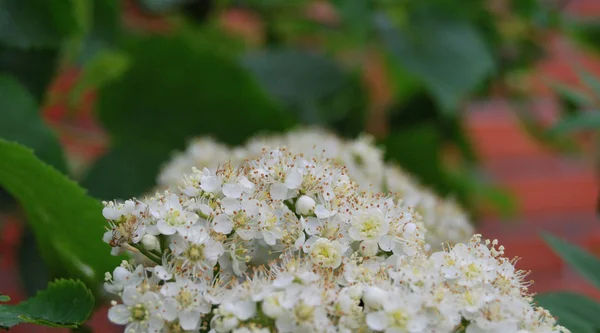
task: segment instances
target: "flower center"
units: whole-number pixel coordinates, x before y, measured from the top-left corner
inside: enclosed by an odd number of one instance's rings
[[[295,307],[294,312],[295,315],[298,321],[301,322],[309,321],[312,319],[315,307],[309,306],[301,302],[299,305]]]
[[[188,290],[181,290],[178,295],[178,300],[182,308],[187,308],[194,304],[194,295]]]
[[[201,245],[191,245],[186,252],[185,255],[190,261],[196,262],[204,259],[204,246],[203,244]]]
[[[149,311],[141,304],[136,304],[131,310],[131,316],[133,321],[144,321],[148,319],[149,315]]]
[[[396,327],[405,327],[407,323],[408,319],[406,315],[400,310],[396,310],[390,314],[390,317],[392,324],[391,326]]]
[[[176,211],[171,211],[168,216],[165,220],[169,225],[174,226],[182,225],[183,223],[181,216],[181,212],[178,210],[174,210]]]
[[[361,225],[360,229],[362,234],[367,238],[372,238],[378,236],[379,231],[381,223],[380,223],[379,219],[378,219],[374,217],[370,217],[365,220]]]

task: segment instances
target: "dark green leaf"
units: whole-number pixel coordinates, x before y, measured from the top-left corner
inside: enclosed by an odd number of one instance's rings
[[[78,29],[74,14],[71,1],[65,0],[48,1],[46,0],[30,0],[26,1],[18,0],[0,0],[0,43],[11,46],[25,49],[33,47],[40,47],[57,46],[68,36],[73,33]]]
[[[155,149],[161,153],[152,153],[149,164],[141,164],[142,169],[157,170],[161,156],[168,157],[165,152],[183,148],[187,140],[196,135],[211,135],[225,143],[240,144],[257,131],[282,130],[292,123],[290,117],[274,104],[250,75],[235,60],[217,53],[202,42],[194,43],[192,39],[168,37],[148,37],[132,40],[123,47],[132,65],[119,79],[112,81],[100,90],[97,111],[100,119],[111,136],[115,150],[125,149],[133,154],[128,159],[136,159],[137,153],[144,154]],[[144,177],[144,181],[115,177],[103,167],[94,167],[84,182],[92,194],[107,198],[137,196],[154,186],[154,177]],[[120,193],[119,189],[129,189]],[[144,160],[145,156],[141,156],[140,161]],[[103,162],[106,167],[109,162]],[[109,157],[113,161],[117,158]]]
[[[547,244],[566,262],[570,265],[580,274],[586,279],[598,287],[600,287],[600,260],[599,260],[591,254],[578,247],[549,234],[544,234],[544,238]]]
[[[31,296],[35,295],[38,291],[43,290],[48,284],[50,280],[50,274],[47,266],[42,257],[40,249],[36,243],[35,236],[30,227],[25,229],[19,241],[18,258],[18,265],[21,283],[25,291],[26,295]]]
[[[67,168],[62,149],[56,136],[44,123],[38,111],[38,107],[33,97],[20,85],[13,79],[5,75],[0,75],[0,106],[2,109],[2,121],[0,121],[0,138],[17,142],[32,148],[38,157],[47,163],[53,166],[63,173],[66,173]]]
[[[187,3],[193,2],[198,0],[139,0],[140,4],[146,9],[152,12],[158,13],[162,13],[174,10],[183,5]],[[203,0],[202,2],[207,2],[207,0]]]
[[[338,110],[334,113],[332,109],[322,109],[317,105],[325,98],[331,96],[342,88],[348,78],[341,68],[331,59],[323,55],[295,50],[272,50],[252,53],[244,57],[243,63],[256,77],[261,84],[275,99],[284,104],[287,108],[297,110],[296,117],[305,123],[325,123],[333,119],[341,119],[348,110]]]
[[[540,305],[549,311],[558,318],[558,323],[568,328],[573,332],[597,332],[600,328],[600,304],[588,297],[579,294],[568,292],[551,293],[536,295],[535,299]]]
[[[441,145],[439,134],[434,126],[430,124],[420,124],[415,126],[391,133],[385,142],[385,149],[387,157],[397,161],[404,168],[408,171],[414,174],[423,182],[429,185],[433,185],[438,189],[445,186],[444,174],[441,168],[442,164],[440,155]]]
[[[109,255],[110,247],[102,241],[105,221],[101,213],[102,209],[101,203],[87,196],[83,189],[56,170],[37,159],[30,150],[18,144],[0,140],[0,185],[8,191],[23,207],[28,221],[33,230],[45,260],[53,266],[58,274],[79,277],[95,288],[96,284],[103,281],[105,272],[111,270],[119,264],[120,259]]]
[[[582,111],[577,114],[561,120],[552,128],[551,127],[550,133],[555,134],[563,134],[580,131],[591,130],[600,130],[600,110],[591,110],[589,111]]]
[[[375,4],[369,1],[354,1],[334,0],[333,3],[341,16],[345,34],[350,34],[345,38],[350,38],[354,46],[359,45],[368,45],[368,40],[373,28],[373,17]]]
[[[67,280],[60,279],[49,284],[47,289],[40,292],[33,297],[17,305],[0,305],[0,327],[7,329],[20,323],[30,323],[53,327],[77,327],[83,323],[91,314],[94,304],[94,300],[92,294],[81,281]]]
[[[52,79],[55,73],[55,67],[57,63],[58,53],[58,49],[34,49],[24,50],[2,46],[0,44],[0,73],[10,74],[21,84],[28,89],[29,93],[33,95],[38,102],[41,102]]]
[[[168,160],[172,150],[158,145],[144,145],[139,143],[134,145],[115,146],[105,155],[100,158],[92,167],[82,185],[90,190],[92,195],[101,198],[114,199],[118,198],[125,199],[142,194],[146,190],[156,183],[156,178],[159,172],[159,166]]]
[[[460,100],[475,89],[494,69],[494,61],[486,45],[476,29],[465,21],[451,19],[433,11],[423,10],[411,13],[410,23],[402,27],[397,27],[393,25],[389,18],[380,13],[376,18],[376,25],[382,39],[390,53],[406,70],[424,83],[437,100],[440,106],[446,110],[455,109]]]

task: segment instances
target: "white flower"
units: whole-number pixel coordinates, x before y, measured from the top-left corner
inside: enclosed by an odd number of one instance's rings
[[[142,293],[134,286],[129,286],[124,289],[122,299],[124,304],[116,304],[115,302],[108,312],[108,317],[111,322],[121,325],[126,325],[125,332],[139,333],[148,332],[160,332],[164,323],[159,311],[161,300],[159,296],[153,292],[148,292]]]
[[[163,318],[168,321],[178,320],[181,327],[186,330],[196,330],[202,315],[210,312],[211,308],[211,304],[206,301],[202,294],[204,288],[201,284],[196,284],[189,280],[185,279],[179,279],[175,282],[168,282],[162,287],[161,292],[165,297],[161,310]]]
[[[376,149],[365,140],[349,144],[324,137],[324,145],[339,148],[345,152],[323,152],[316,141],[313,148],[300,147],[300,155],[283,148],[263,146],[237,149],[230,154],[234,161],[219,161],[213,169],[194,170],[169,190],[143,201],[129,200],[122,204],[106,203],[105,213],[110,229],[103,237],[116,251],[132,250],[143,265],[136,266],[126,261],[106,277],[106,289],[122,298],[124,304],[113,306],[109,312],[110,321],[125,325],[128,332],[195,332],[202,330],[211,311],[210,332],[262,333],[267,332],[378,332],[397,333],[454,332],[463,322],[467,332],[562,332],[548,312],[532,305],[524,272],[516,269],[513,261],[503,257],[504,249],[495,241],[482,241],[479,234],[464,243],[452,243],[441,251],[430,255],[425,244],[427,229],[434,223],[459,223],[461,217],[435,196],[426,195],[415,184],[398,179],[385,180],[400,187],[397,194],[374,193],[383,181],[375,171],[381,164]],[[313,139],[285,135],[292,145],[311,143]],[[380,179],[365,190],[352,181],[353,176],[365,182]]]
[[[428,323],[428,319],[425,313],[420,313],[421,307],[419,297],[424,297],[425,295],[396,294],[392,292],[387,295],[386,300],[383,304],[383,309],[378,311],[372,312],[366,315],[366,322],[369,328],[376,331],[382,331],[387,333],[400,332],[432,332],[427,329]]]
[[[161,234],[168,235],[172,235],[177,232],[183,236],[188,236],[192,231],[193,233],[192,227],[199,218],[198,215],[193,212],[185,210],[180,202],[179,198],[175,193],[167,194],[166,196],[152,202],[149,208],[152,215],[158,220],[157,225],[158,230]]]
[[[129,262],[124,261],[121,266],[116,267],[113,272],[112,275],[108,273],[106,275],[106,281],[104,285],[105,290],[110,293],[117,294],[123,291],[126,286],[136,286],[145,278],[144,269],[143,265],[138,265],[134,267],[128,263]]]
[[[331,241],[325,238],[320,238],[310,245],[309,246],[309,252],[311,259],[314,263],[319,265],[323,267],[331,268],[335,268],[339,267],[342,261],[343,249],[342,245],[337,241]]]
[[[213,193],[217,191],[221,188],[222,180],[212,171],[207,168],[204,168],[201,173],[200,178],[200,188],[206,192]]]
[[[222,244],[209,237],[200,237],[202,236],[184,238],[179,235],[175,235],[171,243],[170,247],[176,257],[176,261],[181,262],[181,268],[189,271],[192,276],[199,274],[206,271],[210,272],[217,262],[219,258],[224,252],[224,248]]]
[[[362,241],[360,246],[363,252],[367,256],[373,256],[377,254],[378,248],[378,243],[383,235],[387,234],[389,227],[389,223],[380,209],[375,208],[371,208],[355,217],[349,230],[349,235],[353,240]]]

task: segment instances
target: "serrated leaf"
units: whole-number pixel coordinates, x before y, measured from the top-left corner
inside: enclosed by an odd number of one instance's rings
[[[2,114],[2,121],[0,121],[0,138],[11,141],[15,141],[31,148],[39,158],[56,168],[60,171],[66,173],[67,168],[63,152],[57,137],[44,123],[38,111],[38,107],[34,99],[27,90],[12,78],[5,75],[0,75],[0,106]]]
[[[551,134],[563,134],[581,131],[592,130],[600,130],[600,110],[591,110],[587,111],[582,111],[577,114],[561,120],[553,127],[549,130]]]
[[[50,283],[47,289],[39,292],[33,297],[17,305],[0,305],[0,327],[7,329],[20,323],[30,323],[53,327],[77,327],[83,323],[90,315],[94,306],[94,299],[90,291],[81,281],[67,280],[61,279]]]
[[[292,119],[270,99],[252,77],[236,60],[216,52],[205,44],[191,39],[153,36],[132,40],[123,46],[123,50],[130,60],[131,65],[122,76],[106,85],[100,90],[97,111],[100,119],[111,136],[114,149],[125,147],[133,154],[128,158],[135,159],[138,151],[146,153],[154,149],[161,152],[163,161],[169,157],[166,152],[184,148],[187,139],[197,135],[210,135],[226,143],[239,144],[258,131],[281,130],[292,124]],[[93,195],[106,198],[137,196],[155,185],[155,174],[150,178],[145,172],[141,179],[134,174],[138,172],[129,166],[122,160],[119,164],[136,178],[116,178],[104,168],[94,168],[83,182]],[[157,170],[160,160],[153,156],[143,168]],[[100,160],[105,166],[108,156]]]
[[[452,110],[456,109],[458,102],[479,85],[485,78],[491,74],[495,66],[493,58],[484,41],[475,27],[464,21],[453,19],[433,10],[425,10],[421,9],[410,13],[410,23],[400,27],[395,26],[388,17],[381,13],[377,15],[375,21],[376,27],[387,49],[396,61],[408,72],[421,81],[436,98],[439,105],[445,110]]]
[[[41,247],[44,259],[60,269],[58,273],[63,276],[77,276],[94,288],[104,280],[104,273],[112,269],[119,264],[120,259],[109,255],[110,247],[101,240],[104,232],[105,221],[101,213],[102,209],[101,203],[86,195],[83,189],[56,170],[40,161],[30,150],[18,144],[0,140],[0,185],[10,193],[21,205]]]
[[[569,292],[559,292],[555,293],[551,293],[536,295],[535,299],[540,305],[549,311],[558,318],[558,323],[568,328],[573,332],[597,332],[600,328],[600,304],[592,299],[583,295]]]
[[[600,260],[577,246],[569,243],[554,236],[546,233],[543,236],[547,244],[567,263],[586,279],[596,286],[600,288]]]
[[[24,49],[35,47],[53,47],[57,46],[68,36],[77,30],[77,26],[71,1],[63,0],[54,1],[40,0],[30,0],[26,1],[18,0],[0,0],[0,43],[11,46]]]

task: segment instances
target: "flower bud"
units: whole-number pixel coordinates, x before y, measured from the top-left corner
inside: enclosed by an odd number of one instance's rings
[[[113,272],[113,276],[114,280],[119,281],[123,281],[127,279],[131,274],[126,268],[119,266],[115,268],[115,269]]]
[[[150,251],[156,250],[160,248],[160,245],[157,237],[153,235],[147,234],[145,235],[144,235],[141,241],[144,248]]]
[[[369,287],[364,291],[363,300],[364,304],[368,307],[373,309],[377,309],[382,306],[386,299],[387,292],[377,287]]]
[[[315,200],[308,196],[304,195],[301,195],[297,200],[295,205],[296,211],[298,214],[303,215],[309,215],[313,214],[316,205]]]

